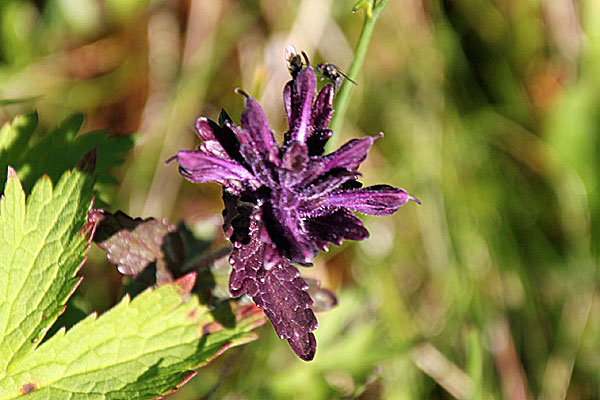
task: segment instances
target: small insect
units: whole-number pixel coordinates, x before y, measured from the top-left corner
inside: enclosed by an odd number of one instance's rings
[[[286,59],[289,71],[293,79],[295,79],[297,75],[302,69],[304,64],[301,55],[296,49],[293,45],[288,45],[286,49]]]
[[[317,65],[316,71],[322,74],[323,77],[330,80],[334,85],[336,89],[339,89],[342,83],[344,78],[351,82],[352,84],[356,85],[357,83],[351,79],[345,74],[336,66],[332,64],[322,63]]]

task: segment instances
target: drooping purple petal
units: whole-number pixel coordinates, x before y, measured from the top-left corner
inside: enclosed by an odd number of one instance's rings
[[[258,307],[263,309],[275,328],[280,338],[288,340],[290,346],[297,356],[306,361],[313,360],[316,349],[316,340],[312,332],[318,327],[317,320],[311,308],[313,302],[307,292],[309,287],[299,275],[298,270],[289,262],[282,260],[269,270],[263,269],[258,273],[257,291],[253,298]]]
[[[299,276],[299,272],[292,264],[278,256],[276,251],[269,251],[272,244],[265,238],[258,218],[253,218],[250,227],[250,243],[246,245],[235,245],[230,260],[233,269],[230,277],[229,288],[232,296],[239,296],[245,293],[252,297],[258,307],[262,309],[271,321],[281,339],[287,339],[292,349],[302,360],[309,361],[313,359],[316,349],[316,341],[312,333],[317,327],[316,317],[310,308],[313,302],[307,292],[308,286]]]
[[[208,154],[202,151],[183,150],[178,152],[176,157],[180,167],[180,172],[184,177],[193,182],[216,182],[228,187],[232,190],[237,191],[245,184],[256,186],[257,182],[252,173],[235,161],[223,159],[211,154]]]
[[[278,155],[279,149],[262,108],[255,99],[242,92],[240,92],[246,96],[245,109],[241,116],[241,124],[243,129],[250,139],[253,149],[266,160],[275,164],[279,163]]]
[[[289,135],[289,139],[305,143],[307,138],[309,137],[313,129],[311,122],[312,106],[316,89],[316,77],[312,68],[306,68],[298,73],[290,88],[286,85],[284,92],[284,101],[288,110]]]
[[[387,185],[376,185],[365,188],[350,190],[344,190],[332,192],[327,195],[327,205],[334,207],[343,207],[368,214],[377,215],[389,215],[395,213],[399,207],[405,204],[410,200],[420,203],[419,200],[411,196],[403,189],[394,187]]]
[[[344,209],[340,209],[330,214],[308,219],[306,223],[309,233],[319,245],[323,251],[327,250],[327,245],[329,241],[340,246],[344,239],[361,241],[369,237],[369,233],[363,224],[361,220],[350,212]]]

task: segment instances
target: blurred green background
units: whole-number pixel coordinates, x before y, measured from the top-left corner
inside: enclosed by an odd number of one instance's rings
[[[349,243],[317,257],[315,268],[302,270],[339,295],[339,307],[319,315],[318,352],[312,363],[299,361],[268,324],[259,330],[260,340],[225,353],[169,399],[289,399],[363,398],[368,399],[526,399],[600,399],[600,298],[597,279],[600,214],[599,178],[600,142],[600,3],[596,0],[391,0],[380,17],[338,142],[385,131],[361,169],[366,184],[385,183],[403,187],[423,201],[423,205],[409,204],[392,217],[363,217],[372,237],[365,242]],[[283,52],[289,43],[307,52],[314,62],[327,61],[347,70],[362,23],[362,13],[351,14],[352,0],[153,1],[141,0],[1,0],[0,5],[0,99],[32,98],[17,104],[0,103],[1,124],[18,114],[38,110],[42,132],[79,110],[85,114],[84,131],[106,129],[115,135],[138,132],[135,150],[117,172],[121,183],[110,196],[111,211],[121,209],[133,216],[180,219],[219,234],[221,203],[218,185],[194,185],[182,180],[174,166],[163,163],[179,149],[197,145],[192,123],[201,114],[216,119],[222,106],[237,120],[244,102],[232,90],[239,86],[259,99],[277,133],[285,130],[281,92],[288,75]],[[84,311],[104,311],[118,300],[122,278],[95,248],[81,273],[85,278],[73,301]]]

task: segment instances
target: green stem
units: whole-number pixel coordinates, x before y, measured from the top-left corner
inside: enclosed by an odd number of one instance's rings
[[[349,78],[355,81],[362,67],[374,28],[377,19],[383,9],[389,0],[381,0],[377,3],[376,0],[370,0],[371,8],[367,7],[365,14],[364,22],[358,42],[355,48],[353,60],[347,74]],[[340,136],[339,132],[341,128],[354,84],[346,79],[343,84],[334,102],[334,108],[335,112],[331,121],[329,127],[335,133],[328,143],[329,149],[338,147]]]

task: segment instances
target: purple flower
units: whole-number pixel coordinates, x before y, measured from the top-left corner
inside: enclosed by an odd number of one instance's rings
[[[383,135],[352,140],[333,153],[324,155],[324,147],[332,132],[327,127],[332,114],[333,84],[326,85],[315,98],[316,76],[307,59],[306,66],[285,86],[283,95],[290,129],[285,133],[283,146],[277,145],[262,109],[255,99],[240,91],[245,97],[245,110],[241,116],[241,127],[235,125],[223,111],[218,124],[206,118],[196,120],[197,132],[204,142],[195,150],[181,150],[176,156],[182,176],[193,182],[217,182],[224,186],[224,230],[234,246],[230,261],[233,268],[229,284],[231,295],[238,296],[247,293],[270,319],[280,337],[288,340],[292,349],[301,359],[309,361],[315,356],[316,342],[312,332],[317,326],[317,320],[311,308],[312,300],[307,292],[308,287],[293,264],[310,265],[319,251],[326,251],[330,242],[340,245],[344,239],[363,240],[370,234],[352,211],[378,215],[391,215],[409,200],[419,201],[404,190],[386,185],[364,187],[355,180],[361,176],[357,171],[374,141]]]

